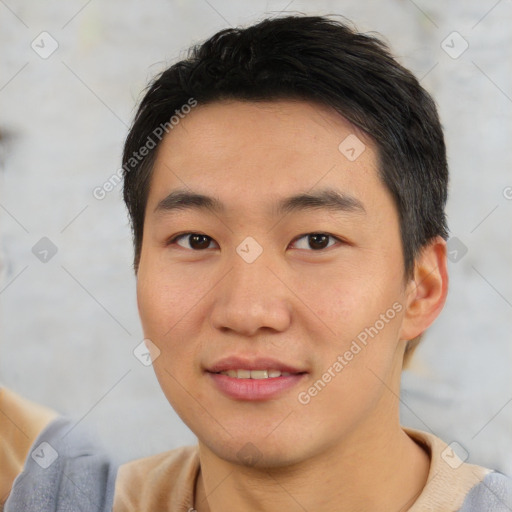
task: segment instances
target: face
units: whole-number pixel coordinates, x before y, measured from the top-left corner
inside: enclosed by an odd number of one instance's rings
[[[378,422],[385,424],[396,411],[396,398],[387,387],[396,388],[401,368],[403,346],[401,332],[406,291],[398,215],[393,200],[378,176],[376,146],[345,119],[330,109],[303,101],[253,102],[224,101],[195,107],[163,140],[157,154],[146,210],[143,241],[137,279],[138,306],[145,336],[155,346],[153,366],[161,386],[170,403],[206,449],[227,461],[275,466],[292,464],[338,448],[355,432]]]

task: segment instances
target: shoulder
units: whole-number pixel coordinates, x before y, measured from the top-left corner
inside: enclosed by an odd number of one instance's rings
[[[485,476],[483,480],[472,488],[467,495],[459,512],[509,512],[512,508],[512,478],[509,477],[497,471],[493,471]]]
[[[465,462],[468,454],[460,444],[456,442],[448,444],[433,434],[413,429],[403,428],[406,433],[429,452],[430,458],[430,469],[425,487],[408,512],[422,512],[426,510],[451,510],[461,512],[499,512],[512,510],[512,479],[500,473],[488,468]]]
[[[179,510],[184,506],[186,511],[193,502],[195,483],[199,470],[199,462],[198,445],[194,446],[185,446],[159,454],[131,461],[119,467],[115,485],[114,506],[114,512],[124,512],[154,510]]]
[[[10,410],[13,414],[10,419],[17,422],[18,428],[26,428],[33,434],[25,440],[27,444],[23,455],[24,459],[20,471],[15,478],[4,506],[5,512],[23,511],[28,512],[65,511],[74,510],[77,504],[100,511],[111,509],[116,471],[117,467],[93,433],[83,428],[70,418],[63,417],[52,411],[46,411],[35,404],[31,404],[20,397],[11,396]]]
[[[22,472],[25,461],[32,445],[41,431],[57,417],[57,412],[28,400],[9,389],[4,387],[0,387],[0,459],[1,463],[0,476],[0,507],[10,493],[15,479]]]

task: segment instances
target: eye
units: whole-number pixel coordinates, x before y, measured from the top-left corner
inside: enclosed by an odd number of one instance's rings
[[[334,246],[336,241],[344,244],[343,240],[331,235],[324,233],[308,233],[297,238],[293,243],[297,246],[300,240],[305,240],[306,243],[302,242],[302,247],[295,247],[301,249],[311,249],[316,252]],[[207,235],[196,233],[184,233],[173,238],[166,245],[170,245],[176,244],[186,249],[191,249],[195,251],[205,250],[208,249],[213,239]],[[185,246],[183,243],[179,243],[181,240],[185,240]],[[333,242],[329,244],[329,239]]]
[[[342,243],[344,242],[341,239],[325,233],[309,233],[304,235],[303,235],[295,240],[295,244],[297,244],[297,241],[304,239],[306,240],[305,244],[303,242],[303,246],[297,248],[304,249],[308,248],[304,245],[309,245],[314,251],[318,251],[332,246],[335,242],[329,246],[328,243],[329,239],[335,240]]]
[[[207,235],[196,233],[185,233],[175,237],[169,241],[167,245],[177,244],[186,249],[201,250],[208,249],[210,242],[214,240]],[[182,239],[183,239],[187,242],[189,246],[183,245],[177,242]]]

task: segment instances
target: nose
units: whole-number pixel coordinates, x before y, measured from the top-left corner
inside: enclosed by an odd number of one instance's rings
[[[262,330],[285,331],[291,323],[291,306],[290,297],[292,293],[274,273],[262,256],[250,264],[245,261],[237,255],[234,256],[232,269],[215,289],[216,293],[215,301],[211,313],[211,323],[215,328],[225,332],[233,331],[241,335],[250,337]]]

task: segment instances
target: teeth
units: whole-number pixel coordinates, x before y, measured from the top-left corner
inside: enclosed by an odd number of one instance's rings
[[[268,378],[268,371],[266,370],[254,370],[250,371],[250,378],[255,379],[264,379]]]
[[[229,370],[220,372],[221,374],[226,375],[233,378],[246,379],[259,379],[274,378],[282,376],[289,376],[292,374],[288,372],[283,372],[276,370],[253,370],[240,369],[236,370]]]

